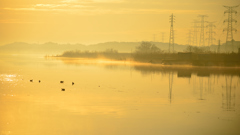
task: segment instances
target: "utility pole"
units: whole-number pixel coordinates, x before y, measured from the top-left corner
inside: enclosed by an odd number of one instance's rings
[[[223,29],[223,31],[227,31],[226,44],[227,45],[229,45],[229,42],[227,41],[231,41],[232,47],[232,51],[234,51],[233,44],[233,31],[237,32],[236,31],[238,30],[232,27],[232,22],[238,23],[236,22],[238,21],[232,18],[232,13],[238,14],[237,13],[237,11],[233,9],[235,8],[239,6],[239,5],[237,6],[223,6],[228,9],[225,11],[224,12],[224,16],[227,12],[228,14],[228,19],[224,20],[224,24],[225,22],[229,23],[227,24],[227,28]]]
[[[205,32],[209,34],[209,35],[207,39],[208,41],[208,46],[210,50],[210,45],[213,45],[213,40],[217,40],[214,38],[213,39],[213,34],[215,34],[215,31],[213,31],[213,28],[217,27],[214,25],[214,22],[208,22],[207,28],[209,28],[207,32]]]
[[[188,45],[190,45],[191,47],[192,43],[192,32],[193,31],[189,30],[188,35]]]
[[[201,23],[200,29],[201,27],[200,35],[200,39],[199,46],[205,46],[204,32],[205,25],[203,24],[207,21],[204,21],[205,17],[209,17],[206,15],[199,15],[198,17],[202,18],[201,19],[200,23]]]
[[[198,24],[197,26],[198,22],[197,20],[194,20],[193,25],[194,23],[193,29],[194,27],[193,34],[193,45],[196,45],[197,47],[198,43],[198,31],[199,33],[198,28]]]
[[[165,32],[162,32],[162,43],[164,43],[164,40]]]
[[[170,24],[171,22],[170,32],[169,45],[169,53],[172,53],[170,52],[174,53],[174,35],[173,24],[175,20],[174,16],[175,17],[173,14],[170,16]]]

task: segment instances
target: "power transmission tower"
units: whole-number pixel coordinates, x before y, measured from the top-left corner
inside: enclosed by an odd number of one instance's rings
[[[169,53],[172,53],[170,52],[174,53],[174,33],[173,24],[175,20],[174,16],[175,17],[173,14],[170,16],[170,24],[171,22],[170,32],[169,45]]]
[[[155,40],[156,34],[153,34],[153,42],[155,42]]]
[[[213,40],[217,40],[214,38],[213,39],[213,34],[215,34],[215,31],[213,31],[213,28],[217,27],[214,25],[214,22],[208,22],[207,28],[209,28],[207,32],[205,32],[209,34],[209,35],[207,39],[208,41],[208,45],[210,48],[210,45],[213,45]]]
[[[192,32],[193,31],[189,30],[188,35],[188,45],[190,45],[191,47],[192,43]]]
[[[162,32],[162,43],[164,43],[164,37],[165,39],[164,35],[165,37],[165,32]]]
[[[236,22],[238,21],[232,18],[232,13],[238,14],[237,13],[237,11],[233,9],[239,6],[223,6],[228,9],[225,11],[224,10],[224,14],[228,13],[228,19],[224,20],[224,24],[226,22],[228,23],[227,28],[223,29],[223,31],[227,31],[226,43],[227,45],[229,44],[228,41],[231,41],[232,47],[232,51],[234,50],[233,45],[233,31],[237,32],[236,31],[238,30],[232,27],[232,22],[238,23]]]
[[[200,29],[201,27],[200,35],[200,39],[199,46],[205,46],[204,30],[205,26],[204,23],[207,21],[204,21],[205,17],[209,17],[206,15],[199,15],[198,17],[202,18],[201,19],[200,23],[201,23]]]
[[[220,39],[218,43],[217,53],[220,53]]]
[[[193,34],[193,45],[196,45],[197,47],[198,43],[198,31],[199,33],[198,28],[198,24],[197,26],[198,22],[197,20],[194,20],[193,25],[194,23],[193,29],[194,27]]]

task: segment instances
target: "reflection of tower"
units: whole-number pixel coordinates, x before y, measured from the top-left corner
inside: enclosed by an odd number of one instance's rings
[[[175,51],[174,50],[174,32],[173,28],[174,18],[173,13],[170,17],[170,24],[171,22],[170,32],[169,45],[169,53],[173,52],[172,53]]]
[[[173,72],[169,72],[169,99],[171,104],[172,98],[172,92],[173,78]]]
[[[230,111],[235,111],[235,92],[232,88],[232,75],[231,77],[227,77],[227,75],[225,79],[226,83],[226,91],[223,92],[222,97],[222,106],[223,110]]]
[[[199,78],[200,92],[200,99],[198,100],[204,100],[203,97],[203,78],[201,77]]]
[[[212,93],[213,88],[212,87],[212,79],[210,75],[208,78],[208,93]]]
[[[193,82],[192,80],[193,84],[193,88],[192,88],[195,94],[196,90],[195,92],[196,88],[196,76],[193,76]]]
[[[231,41],[232,47],[232,52],[233,50],[233,32],[231,31],[236,31],[238,30],[232,27],[232,22],[236,22],[235,23],[238,21],[232,18],[232,13],[238,14],[236,13],[238,12],[233,9],[239,6],[230,6],[232,7],[228,6],[223,6],[226,8],[228,9],[224,12],[224,14],[228,13],[228,19],[224,20],[224,24],[226,22],[228,23],[227,28],[226,28],[222,31],[227,31],[226,45],[227,43],[227,46],[229,42],[227,41]]]

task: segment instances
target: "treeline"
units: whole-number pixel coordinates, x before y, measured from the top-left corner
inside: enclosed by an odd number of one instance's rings
[[[143,42],[138,46],[136,47],[134,52],[130,53],[118,53],[118,51],[113,49],[107,49],[104,51],[99,52],[95,51],[89,52],[91,51],[82,51],[78,50],[74,51],[66,51],[62,54],[61,55],[57,55],[57,57],[66,57],[87,58],[105,58],[113,60],[130,60],[130,59],[135,61],[147,63],[152,63],[173,64],[180,64],[201,65],[238,65],[240,64],[235,64],[240,62],[240,54],[238,53],[217,53],[212,51],[207,47],[203,47],[187,46],[184,52],[172,53],[167,52],[169,51],[164,51],[159,48],[151,42]]]
[[[150,42],[143,42],[138,46],[136,47],[135,51],[132,55],[133,59],[136,61],[142,62],[155,63],[161,63],[161,62],[168,54],[162,50],[152,43]]]
[[[68,51],[62,52],[64,53],[60,55],[56,55],[56,57],[66,57],[83,58],[105,58],[115,60],[125,60],[129,58],[131,54],[127,53],[118,53],[118,51],[113,49],[107,49],[104,51],[82,51],[78,50],[72,51]]]
[[[185,50],[182,52],[174,53],[170,53],[162,50],[150,42],[143,42],[139,45],[141,46],[136,47],[136,51],[132,54],[133,58],[135,61],[152,63],[173,64],[187,64],[201,66],[217,65],[218,66],[228,66],[240,65],[240,53],[221,53],[213,51],[211,51],[209,47],[205,47],[187,46]]]

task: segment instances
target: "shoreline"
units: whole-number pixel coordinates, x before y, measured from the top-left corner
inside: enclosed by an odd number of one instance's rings
[[[212,66],[210,65],[200,66],[188,64],[166,64],[158,63],[144,62],[138,61],[131,59],[121,60],[117,60],[106,58],[89,58],[73,57],[69,57],[49,56],[46,58],[50,58],[62,60],[64,61],[69,60],[74,60],[74,62],[79,63],[84,63],[88,64],[92,63],[97,64],[102,64],[119,65],[125,65],[142,66],[151,67],[168,68],[172,68],[187,69],[185,68],[192,69],[207,69],[205,68],[214,69],[239,69],[240,71],[240,66],[215,66],[217,65]]]
[[[120,53],[112,51],[108,52],[92,52],[68,51],[70,52],[65,52],[61,55],[50,56],[50,57],[61,58],[59,57],[69,58],[90,59],[107,59],[110,61],[134,61],[134,63],[140,63],[144,65],[147,64],[151,64],[159,66],[186,66],[186,65],[194,67],[196,66],[199,67],[212,67],[219,68],[217,67],[235,68],[239,68],[240,66],[240,53],[195,53],[189,52],[167,53]]]

